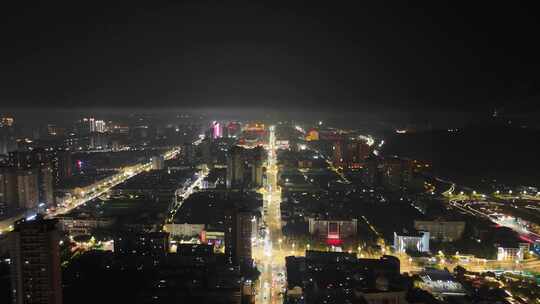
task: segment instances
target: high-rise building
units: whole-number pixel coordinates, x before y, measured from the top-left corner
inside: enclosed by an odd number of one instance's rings
[[[7,202],[10,209],[31,209],[35,208],[39,205],[40,201],[39,193],[40,194],[38,175],[38,169],[32,169],[34,168],[27,169],[11,167],[2,167],[0,170],[0,201]],[[52,196],[52,191],[47,193]]]
[[[89,118],[88,121],[89,125],[89,129],[90,133],[96,132],[95,118]]]
[[[35,169],[16,169],[17,187],[17,192],[18,202],[19,208],[28,209],[36,208],[40,202],[39,192],[38,171]]]
[[[17,177],[16,173],[14,169],[9,167],[0,167],[0,202],[3,202],[7,203],[7,207],[11,209],[11,208],[15,209],[19,208],[18,203],[18,198]]]
[[[88,147],[91,149],[105,149],[109,147],[111,139],[109,135],[101,133],[96,132],[89,135],[89,142]]]
[[[244,184],[244,171],[243,152],[243,148],[236,146],[229,151],[227,162],[227,188],[232,188],[236,186]]]
[[[228,262],[236,265],[245,266],[251,266],[252,262],[252,246],[251,242],[253,234],[253,215],[249,212],[241,210],[235,207],[226,208],[224,224],[225,228],[225,253]]]
[[[188,163],[194,163],[196,159],[196,146],[190,143],[184,143],[181,150],[181,157]]]
[[[264,152],[263,148],[259,146],[252,149],[245,149],[236,145],[229,152],[227,163],[227,187],[230,188],[250,186],[251,187],[261,187],[263,183],[263,164]]]
[[[376,156],[372,155],[366,159],[365,163],[362,170],[362,181],[366,186],[373,187],[379,186],[381,181],[382,168],[381,161]]]
[[[382,178],[383,186],[391,190],[406,190],[411,182],[413,175],[413,163],[409,160],[392,157],[384,159],[382,163]]]
[[[345,139],[334,142],[333,149],[333,162],[334,166],[350,169],[361,168],[368,157],[372,150],[365,140],[353,140]]]
[[[0,127],[9,127],[13,126],[14,120],[12,117],[0,117]]]
[[[55,183],[59,183],[65,179],[72,176],[72,163],[71,152],[68,150],[56,150],[51,153],[51,159],[54,179],[55,178]]]
[[[238,122],[230,121],[232,122],[229,122],[226,128],[227,130],[227,136],[230,137],[236,137],[240,134],[241,130],[241,124]]]
[[[17,149],[17,144],[13,125],[14,123],[14,119],[10,117],[0,117],[0,155],[7,155],[9,152]]]
[[[63,136],[65,133],[65,129],[56,125],[57,124],[47,124],[46,129],[46,136]]]
[[[164,169],[165,165],[165,161],[164,156],[160,155],[156,155],[151,158],[152,170],[160,170]]]
[[[76,129],[77,133],[80,135],[88,135],[89,133],[100,132],[106,132],[104,131],[100,131],[105,129],[106,125],[104,121],[102,120],[96,120],[95,118],[91,117],[89,118],[83,118],[77,122]]]
[[[95,120],[94,124],[94,128],[95,132],[102,133],[106,132],[107,130],[105,121],[101,120]]]
[[[59,244],[59,237],[56,220],[46,220],[38,216],[35,220],[21,220],[15,223],[14,229],[9,236],[10,244],[12,295],[13,303],[20,304],[25,303],[48,304],[62,304],[61,274]]]
[[[223,136],[223,130],[222,125],[220,122],[214,121],[212,124],[211,128],[212,130],[212,137],[213,139],[222,138]]]
[[[52,155],[43,149],[37,149],[30,151],[18,151],[10,152],[9,157],[9,165],[18,170],[19,182],[22,183],[24,182],[28,184],[20,184],[19,188],[24,190],[28,186],[32,187],[31,175],[35,175],[37,177],[38,199],[37,198],[38,204],[42,203],[47,206],[51,206],[55,205],[53,189],[54,182],[53,173],[53,168],[54,162],[51,161]],[[33,201],[28,201],[27,199],[31,198],[19,191],[19,202],[28,205],[34,205]],[[21,202],[22,196],[24,198]]]

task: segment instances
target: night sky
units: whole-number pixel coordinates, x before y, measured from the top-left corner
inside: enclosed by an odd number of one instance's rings
[[[349,6],[327,1],[329,7],[265,5],[251,2],[235,5],[228,1],[204,4],[200,1],[179,5],[147,4],[143,7],[128,1],[116,6],[99,6],[91,1],[75,1],[63,3],[44,2],[41,6],[23,7],[33,2],[15,1],[13,5],[2,4],[0,16],[3,25],[0,29],[0,102],[3,107],[153,107],[271,107],[275,109],[301,108],[342,110],[397,109],[488,111],[495,107],[519,111],[526,107],[538,110],[539,81],[538,32],[533,9],[518,3],[507,2],[502,6],[462,4],[423,6],[398,1],[400,6],[378,1],[357,1],[366,5]]]

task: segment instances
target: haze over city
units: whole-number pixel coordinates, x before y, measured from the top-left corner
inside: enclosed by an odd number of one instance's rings
[[[0,303],[251,303],[256,304],[403,303],[540,303],[540,150],[539,51],[535,38],[538,29],[536,11],[525,3],[468,3],[418,2],[288,3],[189,1],[174,3],[133,1],[129,3],[17,2],[3,4],[0,14],[0,140]]]

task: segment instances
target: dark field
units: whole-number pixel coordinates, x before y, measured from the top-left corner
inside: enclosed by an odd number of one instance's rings
[[[482,188],[487,188],[488,184],[494,183],[512,186],[524,185],[529,186],[540,186],[540,163],[538,159],[540,154],[540,130],[495,126],[488,128],[472,128],[461,129],[457,132],[436,131],[402,134],[393,134],[385,138],[386,143],[382,150],[385,155],[398,155],[432,162],[433,173],[439,176],[465,185]]]

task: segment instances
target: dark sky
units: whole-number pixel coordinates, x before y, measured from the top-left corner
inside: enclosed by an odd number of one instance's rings
[[[538,32],[533,9],[519,3],[507,2],[502,6],[487,5],[454,4],[422,6],[413,1],[398,6],[379,1],[356,1],[365,5],[348,6],[326,0],[327,7],[265,5],[248,2],[234,6],[231,1],[209,2],[198,1],[181,5],[162,5],[150,0],[145,6],[137,6],[131,1],[121,5],[97,6],[94,1],[45,2],[40,6],[24,7],[25,1],[10,5],[2,4],[0,16],[3,24],[0,28],[0,104],[5,107],[174,107],[253,106],[280,109],[307,107],[332,110],[401,109],[487,111],[495,106],[516,109],[526,106],[538,108],[539,83]]]

